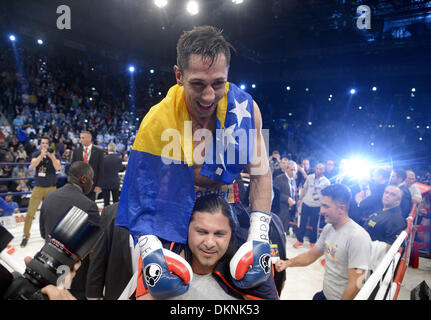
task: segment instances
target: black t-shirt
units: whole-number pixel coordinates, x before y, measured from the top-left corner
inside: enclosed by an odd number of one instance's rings
[[[55,186],[57,182],[56,171],[54,167],[51,159],[46,155],[36,168],[34,179],[34,186],[45,187]],[[32,159],[38,157],[41,152],[37,151],[32,154]],[[60,157],[56,152],[55,157],[60,160]]]
[[[372,241],[378,240],[386,243],[391,244],[395,241],[398,236],[407,226],[406,219],[402,216],[401,209],[398,205],[397,207],[384,211],[382,209],[375,213],[370,215],[364,226],[370,235]]]

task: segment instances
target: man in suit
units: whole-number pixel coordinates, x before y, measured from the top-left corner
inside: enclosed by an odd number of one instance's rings
[[[287,235],[290,234],[289,230],[291,218],[295,216],[297,196],[296,193],[297,185],[294,177],[297,169],[297,164],[293,161],[287,161],[287,163],[281,161],[280,166],[284,172],[282,174],[277,176],[274,181],[274,186],[279,192],[280,213],[279,215],[283,223],[283,225]]]
[[[374,171],[373,176],[373,182],[370,186],[370,194],[368,195],[366,190],[362,190],[355,195],[353,195],[355,201],[352,203],[349,214],[354,221],[361,225],[366,221],[371,214],[383,208],[382,198],[385,189],[389,183],[391,172],[383,168],[379,168]]]
[[[120,296],[124,289],[128,284],[134,273],[137,268],[138,259],[134,261],[137,265],[133,266],[131,250],[133,250],[133,242],[127,229],[115,225],[118,206],[118,202],[104,208],[101,215],[101,225],[103,230],[103,234],[96,244],[91,259],[87,279],[86,295],[88,300],[117,300]]]
[[[93,170],[94,174],[94,186],[87,196],[94,201],[96,200],[96,193],[101,192],[102,181],[103,173],[104,165],[103,167],[104,151],[94,146],[92,142],[92,134],[87,131],[81,131],[80,138],[81,146],[75,149],[73,153],[71,162],[79,161],[83,161],[89,163]]]
[[[92,188],[93,184],[93,171],[90,165],[82,161],[77,161],[71,164],[68,174],[68,183],[62,187],[52,192],[46,196],[42,204],[40,212],[40,218],[39,225],[42,238],[47,239],[56,225],[73,206],[75,206],[84,211],[89,215],[89,220],[96,224],[100,224],[100,217],[99,210],[95,202],[90,200],[86,196]],[[86,278],[89,262],[89,255],[83,261],[71,285],[71,293],[79,299],[85,299],[85,286]]]
[[[395,169],[392,171],[390,183],[392,185],[398,186],[402,193],[402,196],[400,205],[402,214],[404,218],[407,218],[412,208],[413,203],[411,194],[408,188],[402,183],[406,180],[407,176],[406,171],[403,169]]]
[[[104,200],[104,205],[105,207],[109,206],[110,202],[110,197],[112,193],[113,203],[119,202],[119,197],[120,179],[118,173],[123,170],[122,159],[116,155],[116,147],[115,143],[108,143],[108,154],[104,156],[104,161],[102,183],[102,192]]]

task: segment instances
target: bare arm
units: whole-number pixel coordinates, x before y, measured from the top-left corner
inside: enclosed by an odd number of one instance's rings
[[[262,128],[262,123],[261,114],[258,106],[254,101],[254,110],[256,134],[255,137],[255,145],[253,158],[253,162],[248,166],[248,170],[250,173],[250,197],[251,209],[254,211],[270,212],[272,195],[272,179],[270,170],[264,141],[261,130]]]
[[[348,275],[349,281],[347,286],[341,298],[341,300],[353,300],[359,291],[362,286],[362,283],[365,276],[366,271],[361,269],[351,268],[353,269],[348,269]]]
[[[34,158],[32,158],[30,165],[31,168],[34,169],[38,166],[43,159],[46,154],[46,151],[42,150],[41,151],[41,152],[39,156]]]
[[[59,159],[57,159],[54,153],[47,153],[48,156],[51,160],[53,164],[54,168],[56,171],[60,170],[61,166],[61,163]]]
[[[319,250],[317,247],[313,247],[313,248],[306,252],[292,259],[286,260],[280,260],[276,262],[276,268],[279,273],[289,267],[298,267],[307,266],[311,264],[317,260],[317,259],[323,255],[323,251]]]

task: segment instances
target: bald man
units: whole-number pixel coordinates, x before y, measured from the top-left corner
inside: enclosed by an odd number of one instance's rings
[[[368,220],[365,224],[364,227],[369,233],[373,241],[377,240],[383,242],[391,246],[398,236],[407,226],[406,220],[403,216],[400,206],[402,196],[402,192],[398,186],[390,185],[385,188],[382,199],[383,209],[378,210],[377,212],[369,216]]]

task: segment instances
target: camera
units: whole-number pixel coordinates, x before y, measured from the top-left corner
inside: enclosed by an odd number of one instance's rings
[[[50,147],[47,149],[48,154],[49,153],[54,153],[54,149]]]
[[[101,234],[101,230],[98,223],[89,220],[89,214],[76,207],[72,207],[62,219],[57,224],[50,234],[48,239],[40,251],[36,253],[34,257],[28,265],[23,274],[15,271],[11,273],[4,267],[0,263],[0,299],[7,300],[48,300],[48,297],[40,292],[42,288],[48,285],[56,285],[60,277],[65,274],[66,270],[71,270],[76,262],[85,258],[88,254]],[[0,239],[8,239],[11,235],[6,229],[0,226]],[[2,254],[1,258],[10,266],[14,264],[8,262],[12,257],[6,257]],[[1,245],[6,242],[6,240],[0,241],[0,249],[4,249]],[[3,246],[5,247],[10,240]]]

